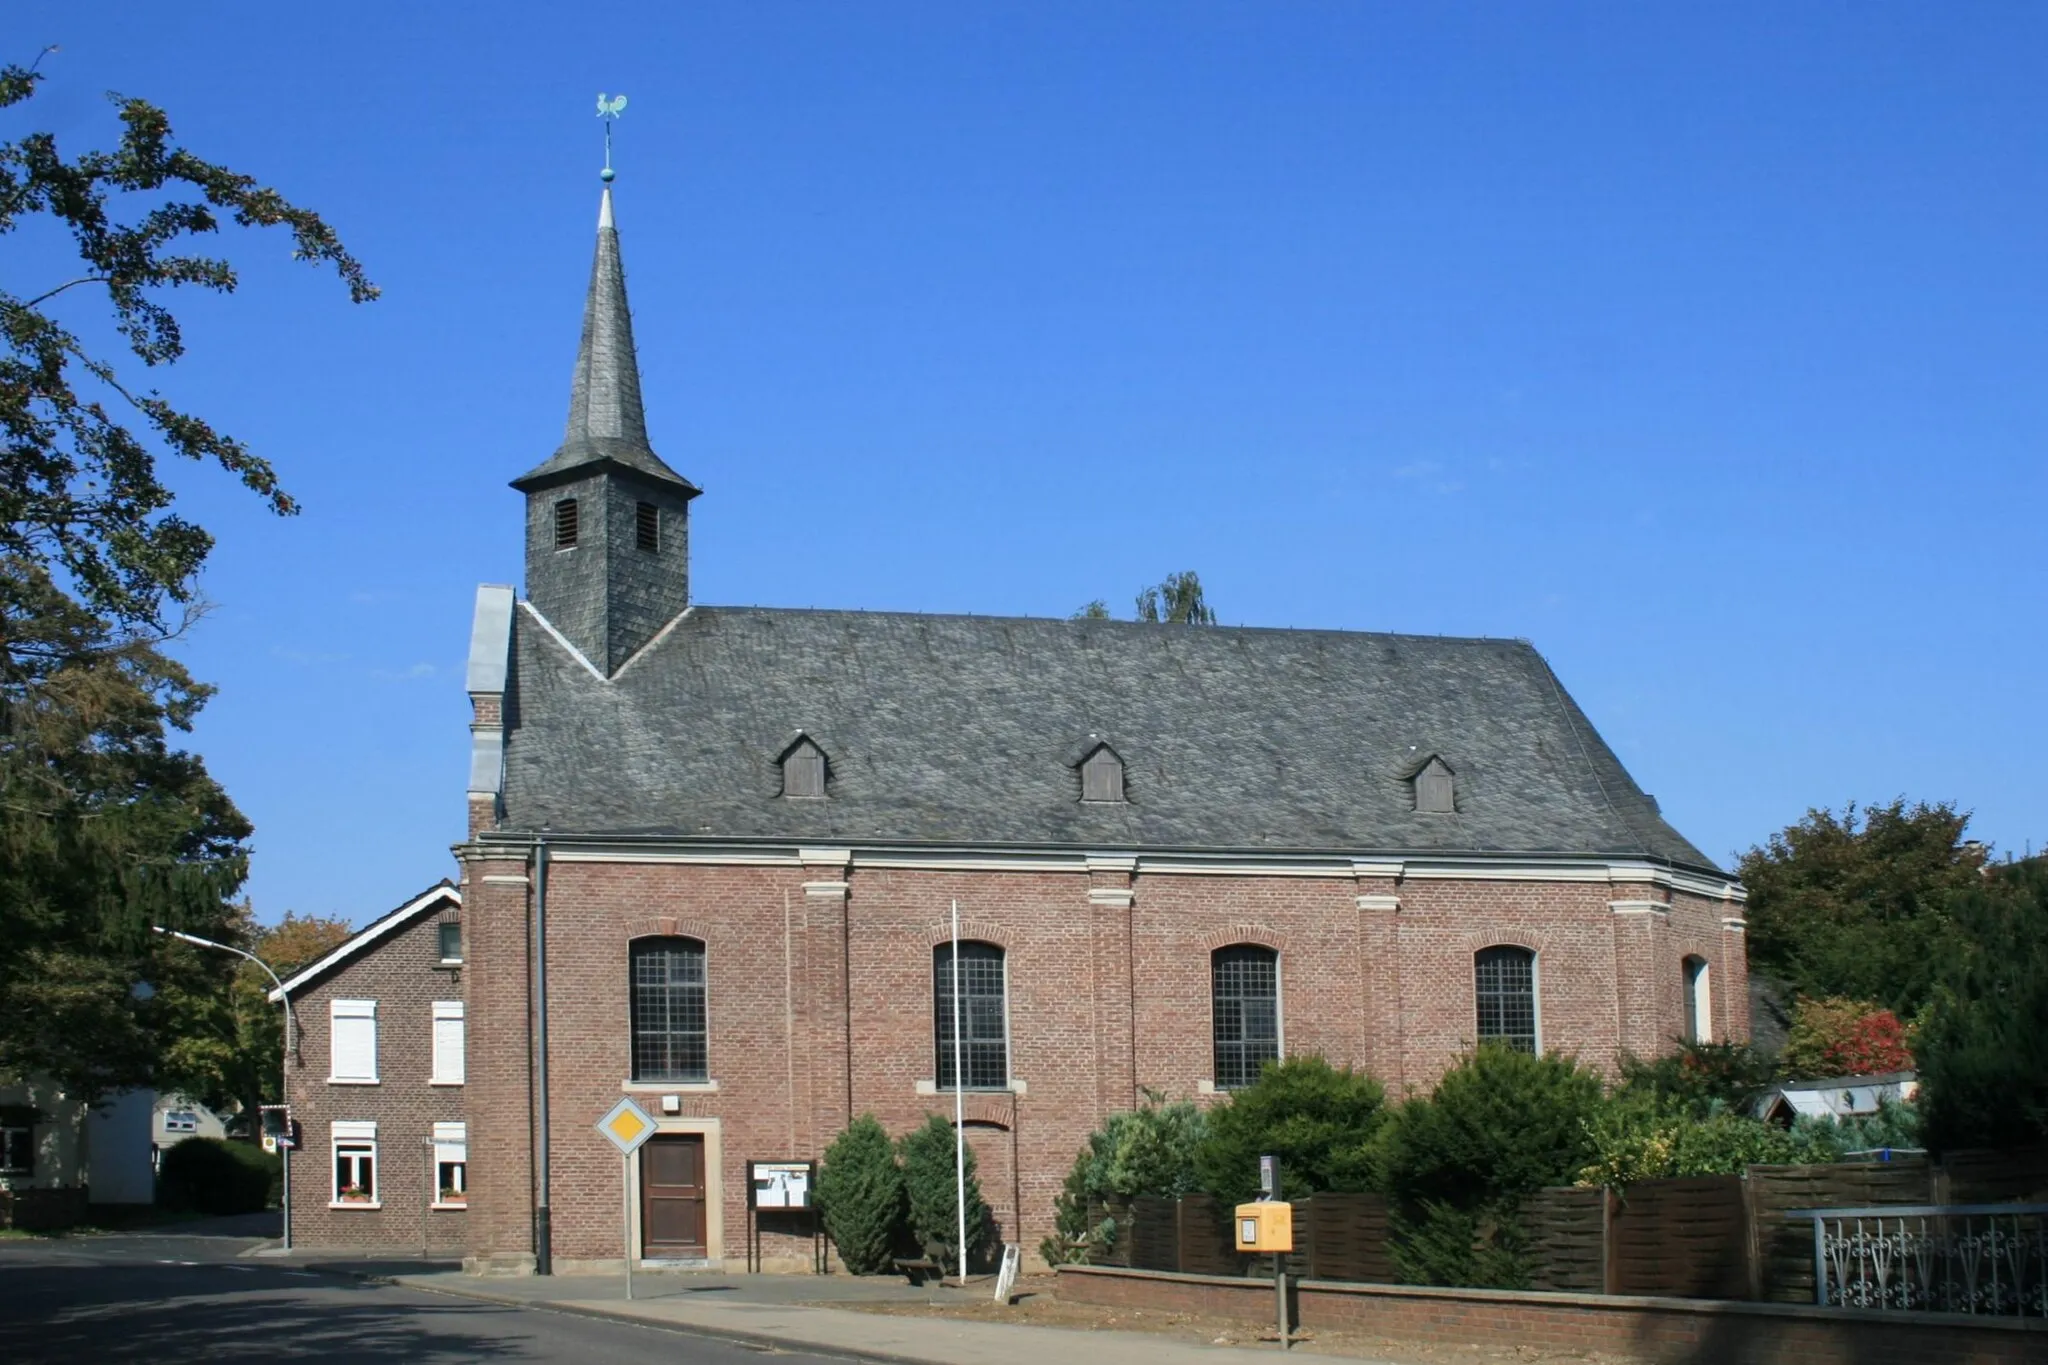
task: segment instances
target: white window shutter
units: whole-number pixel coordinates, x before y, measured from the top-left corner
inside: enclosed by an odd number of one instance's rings
[[[433,1006],[432,1041],[433,1050],[432,1079],[437,1084],[463,1084],[465,1080],[465,1027],[463,1002],[435,1002]]]
[[[377,1062],[376,1001],[334,1000],[331,1004],[331,1021],[332,1051],[330,1080],[373,1082],[378,1079]]]

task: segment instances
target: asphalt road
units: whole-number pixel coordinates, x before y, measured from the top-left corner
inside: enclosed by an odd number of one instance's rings
[[[775,1353],[679,1333],[540,1310],[510,1308],[355,1280],[345,1276],[236,1258],[245,1241],[152,1235],[0,1242],[0,1362],[94,1365],[104,1362],[318,1361],[323,1362],[446,1362],[483,1360],[738,1365],[772,1353],[791,1365],[809,1365],[820,1357]]]

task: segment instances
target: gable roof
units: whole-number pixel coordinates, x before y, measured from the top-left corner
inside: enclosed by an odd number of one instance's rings
[[[461,904],[461,890],[445,878],[373,922],[315,962],[303,968],[267,994],[274,1003],[285,993],[294,993],[364,953],[386,938],[429,914]]]
[[[694,606],[609,681],[595,676],[564,649],[529,606],[515,614],[505,718],[504,829],[696,838],[1183,850],[1640,857],[1722,875],[1708,858],[1665,822],[1527,641],[1074,620]],[[774,762],[797,724],[832,737],[835,785],[828,801],[784,801]],[[1071,765],[1076,735],[1112,736],[1128,771],[1128,803],[1081,803]],[[1407,779],[1433,753],[1457,770],[1462,804],[1454,815],[1418,816]]]

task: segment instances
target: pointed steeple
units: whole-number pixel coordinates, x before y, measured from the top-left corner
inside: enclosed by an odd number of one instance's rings
[[[607,183],[602,190],[596,249],[573,378],[568,421],[563,444],[549,459],[512,482],[512,487],[528,493],[582,475],[599,465],[617,465],[695,496],[700,491],[654,454],[648,439],[621,252],[613,214],[611,185]]]

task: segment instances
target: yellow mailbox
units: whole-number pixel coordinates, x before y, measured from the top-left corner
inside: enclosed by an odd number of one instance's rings
[[[1293,1248],[1291,1204],[1275,1200],[1254,1202],[1237,1205],[1235,1213],[1235,1247],[1240,1252],[1278,1253],[1291,1252]]]

